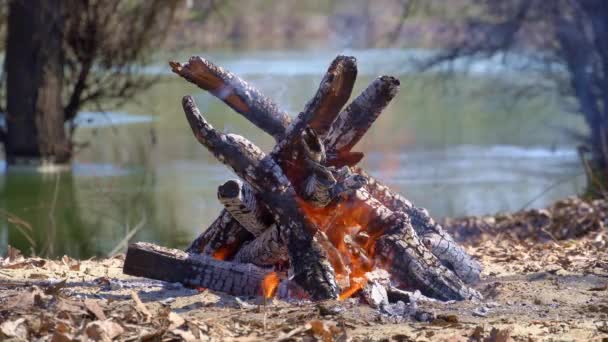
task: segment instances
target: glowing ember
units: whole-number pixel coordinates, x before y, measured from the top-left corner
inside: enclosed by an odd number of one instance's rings
[[[351,278],[351,285],[346,289],[339,295],[339,300],[341,301],[351,297],[354,294],[358,291],[362,289],[367,281],[362,278]]]
[[[262,282],[262,287],[263,293],[265,298],[270,298],[274,297],[280,281],[278,274],[276,272],[272,272],[267,275],[264,278]]]
[[[233,254],[234,250],[234,248],[230,246],[223,246],[219,248],[212,254],[212,258],[219,260],[225,260]]]

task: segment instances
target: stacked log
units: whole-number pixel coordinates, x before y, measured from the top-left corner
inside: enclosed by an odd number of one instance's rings
[[[356,165],[365,155],[352,149],[399,91],[400,83],[395,77],[385,76],[377,78],[343,110],[352,92],[357,72],[356,59],[339,55],[330,65],[313,97],[293,120],[273,102],[239,77],[200,57],[193,57],[185,64],[170,62],[173,72],[216,96],[237,112],[275,138],[277,145],[267,154],[242,136],[218,132],[205,120],[191,97],[183,97],[183,108],[194,135],[218,160],[231,168],[241,179],[229,181],[219,187],[218,198],[225,208],[214,222],[186,250],[191,255],[205,255],[239,265],[253,264],[259,267],[289,269],[289,277],[315,300],[347,297],[360,289],[363,274],[377,268],[383,268],[390,272],[392,282],[398,287],[418,289],[425,294],[443,300],[466,300],[480,295],[466,285],[479,279],[480,267],[430,216],[426,210],[414,206],[406,199],[383,185]]]

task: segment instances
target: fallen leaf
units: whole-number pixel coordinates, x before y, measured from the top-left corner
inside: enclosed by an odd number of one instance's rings
[[[604,291],[608,290],[608,282],[607,284],[603,284],[605,285],[590,288],[588,291]]]
[[[486,341],[491,342],[505,342],[509,341],[511,332],[511,329],[502,329],[492,328],[491,332],[490,330],[490,335]]]
[[[135,291],[131,291],[131,296],[135,303],[135,306],[136,310],[143,314],[147,319],[151,319],[152,315],[145,305],[143,303],[136,292]]]
[[[185,323],[185,319],[180,316],[179,314],[173,312],[169,312],[168,318],[170,323],[168,330],[173,330],[180,327],[181,326]]]
[[[110,341],[124,332],[124,330],[121,325],[117,323],[110,320],[105,320],[103,321],[96,321],[88,323],[85,329],[86,334],[91,340],[96,341]]]
[[[48,277],[47,275],[38,273],[33,273],[29,275],[28,278],[33,279],[47,279]]]
[[[56,331],[52,336],[51,340],[49,341],[54,342],[70,342],[74,341],[74,337],[70,334],[65,333]]]
[[[484,328],[481,326],[477,326],[473,331],[470,336],[471,340],[476,341],[482,341],[482,340],[484,333]]]
[[[44,290],[44,293],[47,295],[51,295],[55,296],[55,295],[59,294],[59,291],[66,286],[67,280],[65,279],[61,281],[48,287]]]
[[[62,261],[65,266],[68,266],[69,269],[73,271],[79,271],[80,269],[80,262],[67,256],[68,255],[64,255],[62,258]]]
[[[22,252],[18,249],[10,245],[8,245],[7,251],[6,253],[6,257],[10,263],[18,259],[19,258],[23,258]]]
[[[14,321],[6,321],[0,325],[0,332],[8,338],[16,338],[24,340],[27,340],[28,334],[27,328],[25,324],[25,318],[20,318]]]
[[[331,332],[328,328],[325,323],[319,320],[313,320],[308,323],[309,327],[310,325],[310,330],[315,336],[319,337],[322,341],[327,342],[332,342],[333,340],[333,336]]]
[[[171,331],[171,333],[179,337],[184,341],[195,341],[197,340],[195,336],[189,331],[186,331],[178,329],[175,329]]]
[[[98,320],[106,320],[107,318],[102,308],[99,304],[97,300],[89,299],[84,299],[84,304],[88,311],[92,313]]]

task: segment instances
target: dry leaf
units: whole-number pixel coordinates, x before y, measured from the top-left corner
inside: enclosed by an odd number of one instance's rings
[[[96,341],[110,341],[124,332],[124,330],[121,325],[110,320],[106,320],[102,321],[95,321],[87,324],[85,331],[87,335],[91,340]]]
[[[18,249],[10,245],[8,245],[7,251],[5,256],[8,262],[12,262],[18,259],[23,259],[23,257],[22,252]]]
[[[73,271],[79,271],[80,269],[80,262],[67,256],[68,255],[64,255],[62,258],[62,261],[65,266],[68,266],[69,269]]]
[[[107,319],[107,318],[102,308],[99,304],[97,300],[89,299],[84,299],[84,304],[88,311],[90,311],[97,319],[102,321]]]
[[[325,323],[319,320],[313,320],[308,323],[310,327],[311,332],[325,342],[331,342],[333,341],[333,337],[332,333]]]
[[[195,341],[197,340],[193,334],[189,331],[186,331],[178,329],[175,329],[170,332],[173,334],[180,337],[182,340],[187,341]]]
[[[53,342],[70,342],[74,341],[74,337],[72,335],[65,333],[59,332],[55,332],[52,337],[50,341]]]
[[[24,340],[27,340],[28,334],[27,327],[25,324],[25,318],[21,318],[14,321],[7,321],[0,325],[0,332],[5,336],[9,338],[16,338]]]
[[[59,294],[59,291],[66,286],[67,280],[65,279],[61,281],[48,287],[44,290],[44,293],[47,295],[51,295],[55,296],[55,295]]]
[[[181,326],[185,323],[185,319],[180,316],[179,314],[173,312],[169,312],[168,318],[170,323],[168,330],[173,330],[180,327]]]
[[[141,313],[149,320],[152,316],[150,312],[147,308],[143,303],[136,292],[135,291],[131,291],[131,296],[135,303],[135,308]]]
[[[490,335],[486,341],[491,342],[506,342],[510,340],[511,329],[502,329],[492,328],[491,332],[490,330]]]

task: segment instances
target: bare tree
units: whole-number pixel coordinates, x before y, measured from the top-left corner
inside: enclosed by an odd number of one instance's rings
[[[5,71],[6,75],[6,131],[0,131],[0,139],[4,144],[9,165],[23,160],[62,163],[69,161],[73,153],[72,135],[76,127],[73,120],[80,109],[86,105],[95,105],[100,108],[102,101],[117,104],[132,98],[135,93],[150,86],[154,80],[140,72],[141,67],[150,61],[152,50],[160,45],[181,1],[147,0],[61,0],[45,1],[39,0],[25,1],[13,0],[9,2]],[[65,123],[69,123],[69,130],[65,130]]]
[[[423,64],[428,67],[465,58],[488,58],[507,53],[517,54],[529,62],[516,66],[524,70],[541,71],[546,81],[550,81],[553,87],[576,101],[579,113],[584,116],[589,132],[583,139],[583,145],[579,148],[588,176],[589,194],[594,196],[605,195],[608,184],[608,3],[604,0],[470,0],[466,5],[472,14],[464,19],[462,25],[442,52]],[[404,0],[405,14],[416,0]]]

